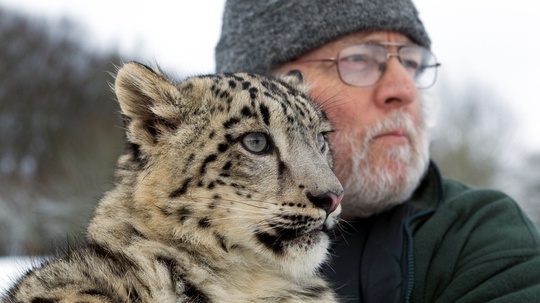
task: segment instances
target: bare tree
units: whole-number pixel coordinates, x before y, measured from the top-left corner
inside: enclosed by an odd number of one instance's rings
[[[503,176],[499,176],[499,183],[507,183],[511,185],[513,195],[520,201],[521,201],[524,208],[540,226],[540,152],[526,154],[520,158],[516,165],[511,166],[511,173]]]
[[[503,104],[495,91],[476,83],[456,89],[447,83],[443,83],[437,93],[441,103],[438,123],[433,132],[433,139],[431,148],[433,157],[440,166],[444,174],[476,186],[495,186],[496,175],[505,168],[501,161],[506,152],[505,147],[505,142],[513,132],[512,123],[514,118]]]
[[[516,118],[497,93],[496,89],[484,86],[478,83],[472,83],[468,86],[462,87],[442,82],[437,93],[441,103],[438,125],[433,130],[432,157],[439,165],[443,174],[448,177],[454,178],[477,187],[488,187],[502,190],[514,198],[535,221],[540,223],[540,162],[540,154],[532,155],[526,155],[524,150],[516,139],[517,130],[513,127],[516,123]]]
[[[94,49],[88,41],[82,42],[80,38],[85,37],[83,30],[68,20],[53,21],[29,19],[16,13],[0,9],[0,37],[2,44],[0,51],[0,143],[0,248],[0,254],[39,254],[48,253],[54,242],[63,242],[67,234],[75,234],[83,226],[93,210],[93,203],[110,182],[115,160],[121,149],[123,134],[117,113],[117,108],[108,84],[113,79],[109,74],[120,61],[116,53]]]

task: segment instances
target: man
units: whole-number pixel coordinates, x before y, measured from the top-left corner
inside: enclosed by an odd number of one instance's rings
[[[336,172],[345,187],[346,197],[343,201],[343,216],[348,222],[336,237],[331,260],[324,272],[344,302],[540,302],[540,236],[538,230],[523,213],[512,199],[497,191],[472,189],[463,184],[442,178],[435,164],[430,161],[428,150],[429,141],[425,121],[429,106],[422,98],[422,90],[434,84],[438,63],[430,50],[430,40],[411,0],[279,0],[265,1],[229,0],[225,7],[221,38],[216,48],[216,65],[218,72],[244,71],[279,74],[294,70],[301,71],[310,85],[312,97],[322,106],[338,130],[331,142],[334,150]]]

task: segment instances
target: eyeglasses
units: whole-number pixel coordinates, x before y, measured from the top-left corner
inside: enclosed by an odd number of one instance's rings
[[[437,75],[437,69],[440,65],[431,51],[424,47],[412,44],[388,42],[382,42],[380,43],[364,43],[347,47],[341,49],[336,58],[309,59],[297,61],[298,62],[331,62],[335,63],[341,80],[346,84],[357,87],[368,87],[374,85],[382,76],[387,66],[387,61],[392,57],[397,57],[403,66],[414,81],[418,89],[425,89],[430,87],[435,83]],[[389,52],[386,48],[390,46],[397,47],[397,52]]]

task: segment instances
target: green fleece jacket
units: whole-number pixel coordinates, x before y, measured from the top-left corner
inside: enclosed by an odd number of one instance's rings
[[[442,303],[467,302],[475,303],[486,302],[540,302],[540,234],[538,229],[511,198],[501,192],[482,189],[474,189],[455,181],[441,178],[435,165],[431,164],[428,172],[421,185],[409,201],[384,213],[344,225],[344,230],[336,235],[333,248],[333,258],[323,271],[332,284],[343,302],[406,302],[419,303],[438,302]]]

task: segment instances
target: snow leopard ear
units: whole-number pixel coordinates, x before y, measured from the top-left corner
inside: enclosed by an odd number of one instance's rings
[[[304,80],[304,77],[301,71],[297,70],[291,70],[287,72],[287,73],[280,76],[280,79],[284,81],[296,89],[302,92],[303,93],[308,93],[308,88],[307,84]]]
[[[178,104],[181,99],[181,94],[172,82],[164,76],[162,72],[155,70],[136,62],[126,64],[120,68],[117,74],[114,88],[125,122],[127,128],[128,138],[132,143],[142,144],[147,143],[151,144],[157,142],[157,137],[163,133],[170,132],[176,129],[180,123],[182,118],[181,112]]]

